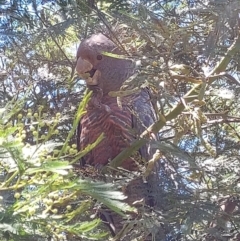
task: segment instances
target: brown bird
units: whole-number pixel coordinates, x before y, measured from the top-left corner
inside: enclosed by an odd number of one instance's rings
[[[123,56],[117,45],[103,34],[96,34],[82,41],[77,52],[77,62],[76,69],[80,76],[85,76],[87,87],[93,91],[92,95],[87,107],[87,112],[80,122],[78,130],[78,146],[81,151],[89,144],[94,143],[101,133],[104,133],[105,137],[103,141],[83,158],[82,165],[88,164],[97,167],[105,166],[111,160],[118,155],[121,151],[130,146],[134,139],[144,131],[149,126],[154,123],[155,118],[155,113],[150,99],[151,99],[147,88],[143,88],[137,93],[122,98],[122,105],[120,108],[117,102],[117,98],[109,96],[109,91],[118,91],[125,81],[136,72],[136,63],[132,60]],[[122,167],[131,170],[136,170],[137,164],[135,159],[130,157],[122,162]],[[153,154],[148,145],[144,145],[139,151],[142,158],[149,160]]]
[[[104,133],[105,137],[95,148],[82,158],[80,166],[91,165],[99,168],[106,165],[122,151],[131,145],[146,128],[153,124],[156,118],[149,93],[148,88],[141,88],[138,92],[121,98],[121,108],[119,105],[116,97],[110,97],[109,91],[119,91],[124,82],[136,72],[136,63],[130,59],[123,56],[117,45],[103,34],[96,34],[82,41],[77,52],[77,61],[76,70],[82,77],[86,79],[87,88],[92,91],[91,99],[88,103],[86,113],[80,121],[77,134],[78,150],[84,150],[89,144],[94,143],[101,133]],[[157,184],[154,174],[148,177],[148,184],[144,183],[142,177],[140,176],[130,181],[124,189],[124,192],[127,197],[126,202],[132,205],[143,202],[148,205],[152,206],[156,203],[153,197],[155,192],[154,188]],[[125,159],[120,166],[131,171],[140,170],[138,164],[141,159],[150,160],[154,154],[150,144],[145,144],[136,154]],[[113,213],[107,214],[105,209],[100,212],[100,217],[108,226],[113,236],[122,229],[122,217]]]

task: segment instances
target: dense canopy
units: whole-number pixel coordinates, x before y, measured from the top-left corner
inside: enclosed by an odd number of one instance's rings
[[[112,234],[104,223],[113,224],[108,220],[103,220],[101,214],[111,212],[113,218],[122,229],[113,240],[179,240],[239,240],[239,134],[240,55],[239,18],[240,4],[238,0],[223,1],[219,0],[180,0],[138,1],[116,0],[110,1],[68,0],[50,1],[0,0],[0,166],[1,172],[0,194],[2,198],[0,204],[1,223],[0,228],[1,240],[46,240],[50,237],[55,240],[110,240]],[[106,148],[106,139],[100,131],[78,150],[75,133],[80,120],[85,118],[87,109],[95,95],[87,90],[86,82],[75,71],[77,62],[76,55],[80,41],[97,33],[105,34],[120,51],[112,52],[107,49],[104,57],[109,60],[109,72],[124,76],[115,90],[109,83],[93,104],[100,104],[105,112],[103,96],[111,90],[107,98],[113,98],[115,107],[121,110],[126,104],[123,100],[147,90],[146,102],[142,100],[136,104],[142,108],[149,102],[157,117],[133,133],[126,131],[129,145],[123,146],[113,156],[109,154],[109,164],[102,169],[91,167],[83,169],[78,165],[80,159],[87,159],[99,146]],[[139,191],[146,181],[154,183],[154,192],[149,193],[158,201],[152,208],[142,198],[138,198]],[[138,68],[129,74],[114,67],[114,61],[125,61],[129,64],[136,63]],[[139,162],[139,169],[135,171],[124,170],[120,167],[123,160],[130,157]],[[159,151],[145,161],[139,161],[136,154],[145,148]],[[129,109],[124,116],[128,125],[134,124]]]

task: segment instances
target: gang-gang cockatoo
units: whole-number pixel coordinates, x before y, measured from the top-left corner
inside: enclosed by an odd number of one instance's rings
[[[123,150],[131,145],[134,139],[144,131],[149,126],[154,123],[155,115],[150,96],[147,88],[143,88],[137,93],[122,97],[121,106],[117,102],[117,98],[109,96],[109,91],[118,91],[125,81],[136,72],[136,63],[130,59],[123,56],[116,44],[104,35],[100,33],[93,35],[89,38],[82,41],[77,52],[77,60],[76,71],[81,75],[88,73],[88,77],[86,77],[86,83],[88,88],[93,91],[91,99],[88,104],[87,108],[87,112],[80,121],[78,133],[78,146],[81,151],[89,144],[94,143],[101,133],[104,133],[105,137],[96,148],[91,151],[83,158],[82,163],[92,165],[97,167],[101,167],[107,164]],[[130,157],[122,162],[122,167],[129,170],[136,170],[137,164],[135,159]],[[143,159],[149,160],[152,154],[148,146],[144,146],[138,151]]]

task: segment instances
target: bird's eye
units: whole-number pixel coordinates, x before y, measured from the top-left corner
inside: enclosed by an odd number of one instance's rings
[[[102,59],[102,55],[97,55],[97,60],[101,60]]]

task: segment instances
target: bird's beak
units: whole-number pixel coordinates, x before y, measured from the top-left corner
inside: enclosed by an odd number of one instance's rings
[[[91,70],[93,66],[92,65],[92,64],[85,60],[80,57],[79,57],[77,61],[76,70],[77,71],[79,75],[81,75]]]
[[[85,80],[88,85],[97,85],[98,83],[98,79],[99,79],[101,74],[99,70],[94,69],[92,64],[85,60],[80,57],[79,57],[77,61],[76,68],[76,70],[81,77]]]

